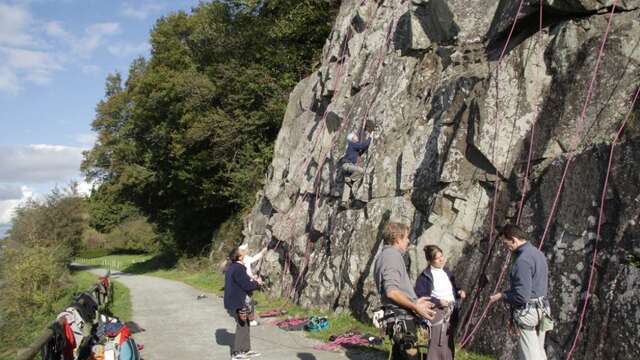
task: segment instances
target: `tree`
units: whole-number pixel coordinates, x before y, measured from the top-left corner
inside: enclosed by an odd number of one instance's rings
[[[214,229],[237,211],[250,206],[272,156],[272,148],[286,108],[288,94],[296,83],[310,72],[313,63],[318,60],[337,5],[324,1],[273,0],[269,1],[217,1],[198,5],[190,15],[178,12],[158,20],[151,34],[152,57],[147,61],[140,59],[133,61],[124,87],[118,73],[107,77],[105,99],[98,104],[93,128],[99,135],[93,150],[86,153],[82,168],[88,178],[101,184],[90,202],[96,204],[94,226],[106,229],[123,220],[120,216],[130,206],[134,206],[174,240],[177,250],[189,254],[199,254],[209,243]]]

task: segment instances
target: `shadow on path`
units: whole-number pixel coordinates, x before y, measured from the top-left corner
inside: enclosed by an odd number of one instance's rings
[[[317,360],[316,356],[310,353],[298,353],[297,356],[299,360]]]
[[[227,329],[221,328],[220,328],[215,331],[215,339],[217,344],[221,346],[228,346],[229,348],[229,352],[231,355],[231,347],[233,343],[234,339],[234,333],[230,333]]]

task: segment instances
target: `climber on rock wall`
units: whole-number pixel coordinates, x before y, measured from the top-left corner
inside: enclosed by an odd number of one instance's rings
[[[361,155],[367,151],[371,142],[371,138],[369,133],[365,131],[361,131],[360,136],[355,132],[348,134],[347,139],[347,148],[344,156],[342,160],[341,170],[342,169],[345,181],[341,199],[341,207],[348,207],[352,189],[356,188],[363,178],[365,171],[363,167],[358,164]],[[365,138],[366,140],[361,141],[361,138]]]

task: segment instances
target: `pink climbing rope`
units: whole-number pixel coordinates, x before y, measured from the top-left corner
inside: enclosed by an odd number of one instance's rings
[[[573,139],[573,148],[576,149],[579,138],[582,134],[582,128],[586,115],[587,108],[590,102],[592,95],[595,82],[600,65],[602,57],[604,53],[604,48],[607,41],[616,7],[618,0],[614,0],[611,9],[606,30],[604,34],[598,54],[596,63],[593,71],[588,90],[582,110],[576,126],[576,132]],[[571,163],[575,155],[574,153],[570,153],[567,159],[563,172],[562,177],[555,196],[549,216],[546,222],[545,228],[538,248],[541,248],[549,231],[552,217],[553,218],[564,183]]]
[[[594,248],[592,256],[591,267],[584,302],[579,319],[578,325],[572,345],[566,359],[570,360],[572,357],[578,342],[579,337],[583,324],[589,302],[591,289],[593,284],[593,280],[595,273],[598,250],[597,246],[601,235],[601,227],[603,222],[605,205],[609,179],[611,171],[614,151],[616,144],[619,139],[634,108],[636,102],[640,93],[640,88],[639,86],[631,103],[630,109],[616,133],[611,145],[607,169],[603,189],[601,194],[599,214],[596,233],[596,237],[594,241]]]
[[[521,219],[522,213],[524,207],[524,203],[529,187],[529,177],[531,169],[532,158],[533,152],[533,146],[535,138],[536,123],[537,121],[532,122],[532,127],[530,135],[528,152],[526,168],[523,180],[521,198],[519,203],[517,215],[516,220],[516,224],[519,224]],[[539,3],[539,27],[537,36],[537,40],[538,46],[542,46],[542,38],[541,40],[543,25],[543,3],[541,0]],[[539,114],[540,102],[539,100],[536,105],[536,113]],[[537,73],[539,79],[540,68],[541,67],[537,67]]]
[[[499,116],[500,112],[499,95],[499,73],[500,65],[505,55],[517,23],[518,17],[522,9],[525,0],[520,0],[519,5],[506,41],[501,51],[496,68],[496,115],[492,156],[493,162],[495,165],[495,145],[497,142]],[[499,176],[497,166],[496,169],[496,179],[491,210],[489,242],[489,254],[494,245],[495,241],[494,227],[497,203],[500,182],[498,178]],[[465,332],[461,345],[462,348],[467,344],[475,331],[468,334]],[[471,322],[474,314],[472,310],[476,308],[476,304],[479,299],[479,291],[478,294],[475,298],[471,313],[468,321]],[[479,320],[474,329],[477,329],[481,320]],[[486,261],[484,267],[488,266],[488,261]]]
[[[370,346],[370,342],[361,335],[353,335],[349,336],[345,335],[337,336],[332,342],[316,345],[315,344],[314,349],[324,351],[339,351],[341,347],[350,346]]]
[[[577,145],[577,142],[582,132],[582,125],[586,116],[586,110],[592,97],[593,89],[604,51],[604,48],[607,41],[616,5],[617,0],[615,0],[612,6],[606,30],[604,34],[598,54],[597,60],[594,68],[586,97],[573,139],[574,149]],[[570,164],[573,159],[574,155],[572,152],[568,157],[563,172],[554,200],[551,211],[547,220],[541,241],[538,248],[541,249],[549,229],[550,225],[552,219],[567,176]],[[465,347],[472,337],[474,330],[465,339],[464,337],[461,347]],[[483,312],[485,316],[491,304],[488,304]],[[503,264],[503,270],[500,276],[500,281],[506,268]],[[482,322],[482,315],[478,323]],[[478,327],[478,324],[476,324],[475,331]]]
[[[306,272],[310,257],[311,246],[309,237],[305,246],[304,263],[291,287],[285,291],[287,300],[289,298],[291,293],[296,287],[300,281],[303,274]],[[315,208],[317,209],[319,202],[319,197],[321,182],[321,176],[322,170],[326,161],[326,153],[321,150],[320,158],[322,159],[318,165],[315,180],[314,178]],[[344,56],[343,59],[334,79],[334,88],[335,90],[332,96],[332,100],[335,95],[339,93],[344,82],[342,80],[346,72],[344,70],[345,65]],[[326,122],[326,117],[328,113],[328,106],[324,112],[321,121],[321,125],[319,133],[320,134],[324,129]],[[345,37],[341,53],[344,54],[352,28],[350,27]],[[303,170],[307,168],[312,158],[310,156],[303,167]],[[314,142],[312,149],[313,149],[314,151],[320,137],[318,136]],[[336,136],[334,136],[331,143],[330,150],[332,149],[336,141]],[[340,133],[340,131],[344,125],[343,122],[336,135]],[[368,22],[365,31],[368,29],[370,22]],[[371,16],[371,8],[368,11],[369,16]],[[306,193],[302,200],[308,196]],[[338,82],[341,83],[339,87],[337,86]],[[363,6],[366,0],[361,3]],[[351,110],[350,108],[348,115],[350,114]]]
[[[522,212],[527,191],[528,191],[529,177],[531,167],[534,141],[535,135],[536,123],[534,120],[530,135],[526,168],[522,185],[522,193],[518,208],[518,211],[516,220],[516,224],[520,223]],[[501,267],[501,271],[495,285],[492,293],[496,293],[502,283],[506,271],[511,259],[511,253],[508,253]],[[543,2],[539,1],[539,25],[537,37],[537,42],[539,46],[543,43],[541,38],[543,26]],[[490,306],[489,303],[483,311],[483,314],[476,325],[477,328],[481,321],[486,315]],[[536,107],[538,109],[537,113],[539,113],[539,101]],[[475,333],[476,329],[471,332]],[[537,71],[539,74],[539,67]],[[466,334],[467,329],[465,329]]]

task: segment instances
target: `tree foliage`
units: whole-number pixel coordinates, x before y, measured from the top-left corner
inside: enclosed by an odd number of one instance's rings
[[[150,36],[151,56],[148,60],[140,58],[131,63],[126,83],[118,72],[107,77],[104,99],[97,106],[93,128],[98,134],[96,145],[86,153],[82,168],[88,179],[102,184],[92,196],[91,207],[94,228],[107,232],[128,217],[134,206],[173,239],[177,250],[189,254],[199,254],[209,242],[214,229],[234,213],[251,205],[271,159],[273,147],[286,106],[288,94],[296,83],[310,72],[313,64],[319,58],[322,46],[330,30],[330,24],[336,5],[325,1],[276,0],[203,2],[189,14],[178,12],[158,20]]]

